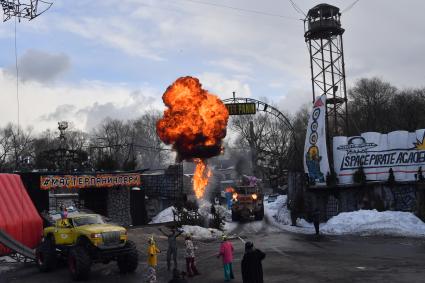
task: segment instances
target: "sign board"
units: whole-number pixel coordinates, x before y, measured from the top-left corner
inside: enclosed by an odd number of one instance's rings
[[[137,187],[141,185],[141,179],[139,173],[120,173],[116,174],[105,174],[83,175],[48,175],[40,176],[40,189],[43,190],[55,189],[64,188],[70,189],[75,188],[81,189],[86,188],[105,188],[117,186],[128,186]]]
[[[228,103],[224,105],[226,106],[229,113],[229,115],[245,115],[256,114],[256,103]]]
[[[308,174],[310,183],[324,184],[326,180],[326,176],[329,171],[329,165],[326,142],[325,114],[326,110],[326,95],[322,95],[315,100],[311,114],[309,118],[304,149],[304,171]]]
[[[392,168],[394,175],[396,181],[413,181],[417,179],[419,167],[423,170],[425,176],[425,128],[414,132],[400,131],[396,131],[385,134],[374,132],[370,132],[364,133],[359,136],[350,137],[340,136],[333,138],[334,167],[340,183],[345,184],[353,183],[353,174],[361,167],[363,167],[367,181],[387,181],[389,176],[389,169]]]

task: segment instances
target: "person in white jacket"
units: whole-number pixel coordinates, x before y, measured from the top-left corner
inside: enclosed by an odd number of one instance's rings
[[[189,233],[188,235],[186,235],[185,239],[186,255],[185,253],[186,261],[187,274],[190,278],[191,277],[195,275],[199,275],[199,273],[196,267],[195,262],[195,249],[197,249],[194,245],[192,241],[191,236]]]

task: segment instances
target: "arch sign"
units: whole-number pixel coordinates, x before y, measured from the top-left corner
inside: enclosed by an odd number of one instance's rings
[[[326,111],[326,95],[322,95],[316,99],[315,103],[314,103],[312,112],[309,118],[304,149],[304,171],[308,174],[310,183],[324,184],[326,180],[326,176],[330,170],[329,165],[326,141],[325,113]]]

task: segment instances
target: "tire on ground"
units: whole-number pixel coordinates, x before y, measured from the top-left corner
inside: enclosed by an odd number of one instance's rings
[[[68,267],[70,271],[71,275],[74,280],[78,280],[85,279],[89,276],[90,272],[91,264],[91,260],[87,250],[84,247],[80,246],[76,246],[72,248],[71,249],[68,256]]]
[[[232,212],[232,221],[239,221],[239,216],[236,212]]]
[[[55,268],[57,264],[56,250],[54,241],[52,237],[53,236],[48,236],[36,249],[36,263],[40,271],[45,272],[47,272]]]
[[[264,217],[264,207],[262,207],[262,209],[258,212],[255,214],[255,219],[258,220],[262,220]]]
[[[128,240],[124,248],[130,250],[124,254],[120,255],[117,260],[117,264],[121,273],[128,273],[133,272],[137,269],[138,263],[138,253],[137,248],[134,242]]]

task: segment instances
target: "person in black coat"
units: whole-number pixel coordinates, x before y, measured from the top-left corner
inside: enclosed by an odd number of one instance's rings
[[[263,278],[262,261],[265,257],[267,255],[260,250],[254,248],[253,242],[246,242],[245,247],[245,253],[242,260],[241,266],[243,283],[263,283]]]
[[[319,235],[320,218],[320,211],[317,207],[313,212],[312,216],[315,229],[316,235]]]

